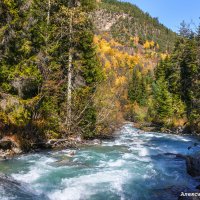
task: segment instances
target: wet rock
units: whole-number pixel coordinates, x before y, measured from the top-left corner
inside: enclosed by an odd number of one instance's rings
[[[22,152],[22,150],[20,148],[16,147],[11,149],[13,150],[12,151],[16,154],[21,154]]]
[[[48,143],[44,142],[36,142],[38,143],[33,143],[31,144],[31,148],[35,150],[38,149],[51,149],[52,148],[51,143],[46,142]]]
[[[52,166],[60,167],[61,166],[69,166],[71,162],[70,163],[69,157],[65,156],[67,157],[61,157],[63,158],[53,163],[52,162]]]
[[[196,188],[196,189],[200,190],[200,186],[199,184]]]
[[[69,157],[73,157],[76,153],[76,151],[70,151],[68,155]]]
[[[7,158],[7,153],[5,151],[1,150],[0,151],[0,162],[2,160],[6,160]]]
[[[53,139],[49,140],[46,144],[47,145],[49,145],[53,148],[59,148],[70,147],[77,144],[75,143],[77,142],[71,141],[70,141],[67,139]]]
[[[176,158],[180,158],[185,159],[187,158],[187,156],[180,154],[176,154]]]
[[[186,156],[181,154],[169,153],[164,153],[165,156],[172,156],[176,158],[186,159],[188,157]]]
[[[153,194],[149,199],[155,200],[154,199],[162,200],[169,199],[173,200],[177,199],[179,200],[181,192],[184,191],[190,190],[184,186],[178,186],[172,185],[174,186],[165,187],[167,188],[155,189],[153,190]]]
[[[193,148],[198,146],[199,144],[198,143],[194,143],[193,145],[188,147],[188,151],[189,150]]]
[[[0,199],[4,197],[5,196],[1,196],[1,194],[5,195],[9,198],[4,198],[7,199],[21,199],[38,200],[40,199],[47,200],[49,199],[44,195],[37,194],[37,193],[27,186],[27,184],[22,183],[15,180],[11,177],[7,176],[3,174],[0,174]]]
[[[163,155],[170,156],[175,156],[175,158],[180,158],[185,160],[186,161],[186,165],[187,173],[193,177],[199,177],[200,175],[200,155],[193,157],[195,156],[188,156],[180,154],[166,153]]]
[[[102,143],[102,141],[98,139],[96,139],[91,142],[95,145],[98,145]]]
[[[185,160],[186,161],[186,165],[187,173],[193,177],[200,177],[200,155],[196,156],[197,157],[191,156],[189,156],[180,154],[168,153],[164,153],[164,155],[169,156],[175,156],[175,158],[180,158]]]
[[[184,130],[184,127],[180,126],[176,128],[175,133],[177,134],[181,134],[179,135],[183,134]]]
[[[185,186],[174,186],[176,185],[165,188],[154,190],[154,198],[152,199],[169,199],[186,200],[200,200],[200,196],[197,195],[200,195],[199,191],[194,189],[189,188]]]
[[[0,154],[0,160],[5,160],[13,158],[14,155],[16,155],[14,151],[13,150],[9,150],[3,151],[1,149]]]
[[[8,138],[3,138],[5,139],[0,140],[0,159],[3,160],[11,158],[15,155],[17,154],[21,154],[22,152],[22,151],[15,142]]]
[[[200,176],[200,154],[199,156],[193,157],[192,156],[188,156],[186,157],[186,161],[187,173],[193,177],[195,177]]]

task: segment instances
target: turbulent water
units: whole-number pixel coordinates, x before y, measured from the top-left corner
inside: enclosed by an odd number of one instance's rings
[[[23,156],[14,159],[9,161],[0,161],[0,172],[11,176],[22,184],[22,190],[26,190],[31,191],[29,195],[20,193],[18,189],[4,187],[0,183],[0,200],[10,199],[23,200],[29,199],[40,200],[46,199],[55,200],[144,200],[170,200],[177,199],[177,193],[187,188],[194,188],[199,184],[187,174],[184,159],[168,153],[181,154],[192,154],[200,150],[198,147],[188,150],[188,147],[199,141],[197,138],[163,134],[159,133],[142,133],[137,129],[133,128],[130,124],[125,124],[117,134],[115,140],[111,141],[105,141],[100,145],[86,146],[77,151],[73,157],[68,157],[69,150],[65,150],[56,152],[48,152]]]

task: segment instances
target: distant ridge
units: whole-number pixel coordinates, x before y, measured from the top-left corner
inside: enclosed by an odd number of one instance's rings
[[[137,6],[127,2],[120,2],[116,0],[103,0],[100,4],[95,16],[94,15],[94,20],[96,25],[97,31],[104,32],[109,32],[114,39],[122,44],[128,45],[130,42],[130,38],[135,36],[139,37],[139,43],[143,45],[147,40],[156,42],[160,47],[160,51],[164,52],[165,51],[170,52],[173,48],[174,43],[177,36],[177,34],[159,22],[158,18],[152,18],[149,14],[144,12]]]

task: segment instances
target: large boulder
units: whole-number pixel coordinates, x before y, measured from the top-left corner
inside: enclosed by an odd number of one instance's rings
[[[200,176],[200,155],[196,156],[187,156],[186,159],[187,173],[193,177],[197,177]]]
[[[186,186],[176,185],[172,185],[174,186],[166,186],[166,188],[154,189],[153,190],[153,194],[148,198],[153,200],[155,199],[162,200],[167,199],[176,200],[174,199],[181,200],[200,200],[200,199],[199,195],[198,197],[199,191],[191,188],[189,188]]]
[[[13,179],[13,178],[3,174],[0,174],[0,199],[23,199],[35,200],[40,199],[47,200],[48,198],[44,195],[38,194],[33,190],[27,184],[19,182]]]
[[[11,139],[5,137],[5,139],[4,137],[1,141],[0,139],[0,159],[4,159],[11,158],[15,155],[17,154],[21,154],[22,152],[22,151],[17,143]]]

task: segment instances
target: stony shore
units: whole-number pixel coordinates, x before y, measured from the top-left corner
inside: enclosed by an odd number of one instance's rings
[[[35,143],[31,143],[28,151],[24,151],[17,142],[13,141],[12,139],[7,137],[0,140],[0,160],[12,159],[15,156],[22,154],[38,152],[45,150],[53,150],[72,149],[77,149],[82,146],[87,145],[96,145],[101,144],[103,138],[104,139],[112,139],[115,137],[113,136],[106,137],[106,136],[99,139],[95,139],[87,140],[83,139],[80,137],[69,137],[66,139],[51,139],[47,141],[43,141]]]

